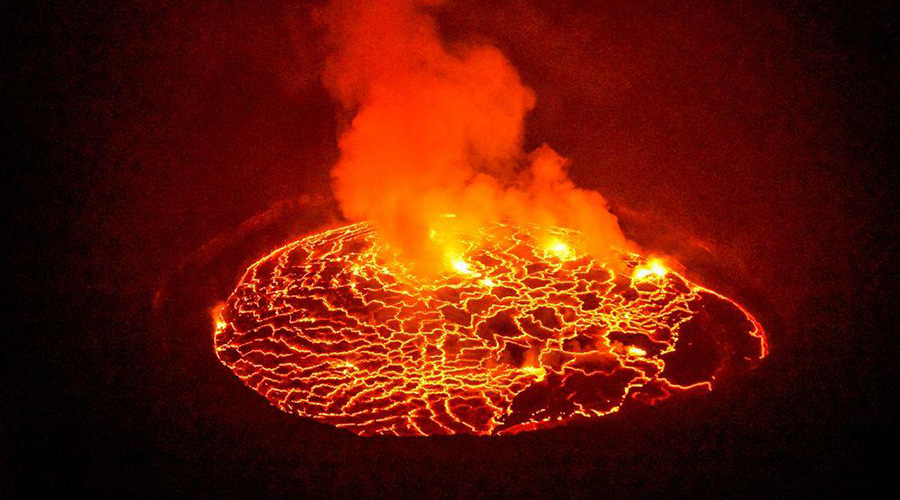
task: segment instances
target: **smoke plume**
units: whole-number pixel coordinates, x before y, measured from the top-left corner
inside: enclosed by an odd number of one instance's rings
[[[426,265],[441,262],[447,251],[430,238],[433,229],[467,230],[497,219],[569,227],[585,233],[587,250],[600,257],[612,247],[629,247],[600,193],[577,188],[566,176],[567,160],[545,145],[527,154],[523,149],[525,115],[535,106],[535,95],[520,79],[516,70],[497,48],[481,43],[444,43],[429,11],[443,2],[432,0],[336,0],[318,15],[328,28],[331,51],[324,75],[325,85],[346,111],[348,121],[342,128],[339,141],[340,158],[333,171],[335,193],[346,218],[372,221],[389,243],[412,261]]]

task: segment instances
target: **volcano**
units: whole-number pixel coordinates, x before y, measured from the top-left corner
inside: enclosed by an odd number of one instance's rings
[[[216,310],[215,349],[219,360],[275,407],[364,435],[501,434],[535,430],[608,415],[626,406],[653,404],[674,395],[707,391],[729,374],[751,368],[766,355],[765,333],[759,323],[736,302],[693,282],[659,262],[623,250],[604,262],[580,250],[584,236],[573,230],[498,222],[467,233],[431,232],[432,239],[453,242],[455,250],[446,256],[446,270],[436,276],[419,276],[381,238],[370,223],[358,223],[314,234],[277,249],[250,266],[227,301]]]

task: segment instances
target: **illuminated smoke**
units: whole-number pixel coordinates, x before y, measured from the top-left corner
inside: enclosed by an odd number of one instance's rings
[[[347,112],[348,121],[341,131],[339,143],[341,156],[333,171],[335,193],[346,218],[372,221],[384,238],[407,259],[419,264],[417,270],[445,270],[454,251],[452,243],[439,244],[428,237],[436,230],[471,231],[495,220],[574,228],[586,236],[585,248],[596,256],[605,256],[610,247],[627,248],[628,244],[600,193],[576,188],[565,173],[566,160],[546,145],[530,153],[523,151],[524,117],[535,106],[535,94],[521,82],[516,70],[497,48],[481,43],[444,43],[428,10],[443,2],[416,0],[337,0],[318,15],[328,27],[332,51],[323,77],[328,88]]]

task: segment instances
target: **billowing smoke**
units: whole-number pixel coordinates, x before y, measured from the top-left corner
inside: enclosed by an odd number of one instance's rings
[[[570,227],[586,234],[588,250],[597,255],[628,244],[600,194],[575,187],[565,174],[566,160],[546,145],[528,154],[523,149],[525,115],[535,106],[535,94],[522,83],[516,70],[497,48],[479,43],[443,43],[429,11],[442,0],[336,0],[319,14],[329,30],[329,41],[333,45],[323,78],[328,88],[345,109],[349,119],[341,132],[339,143],[341,156],[333,172],[335,193],[346,218],[373,221],[390,244],[415,263],[436,264],[444,260],[447,250],[429,237],[435,229],[467,230],[500,219]]]

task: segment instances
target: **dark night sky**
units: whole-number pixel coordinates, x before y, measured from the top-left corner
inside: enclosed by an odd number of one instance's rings
[[[15,13],[4,37],[3,74],[7,217],[8,311],[0,467],[0,492],[29,498],[44,490],[137,496],[460,497],[563,497],[675,495],[696,497],[859,496],[897,478],[895,436],[897,229],[893,164],[895,21],[885,2],[779,4],[687,2],[661,8],[649,2],[460,1],[439,10],[442,31],[449,40],[488,39],[505,52],[539,100],[528,122],[528,146],[546,142],[572,160],[571,176],[579,185],[599,190],[612,202],[640,243],[679,257],[707,282],[742,300],[771,331],[772,354],[759,369],[701,398],[680,401],[590,424],[500,439],[363,439],[271,409],[214,358],[208,308],[227,296],[245,266],[274,245],[335,221],[328,170],[336,158],[336,108],[317,78],[325,54],[306,6],[277,1],[244,5],[210,2],[50,2]]]

